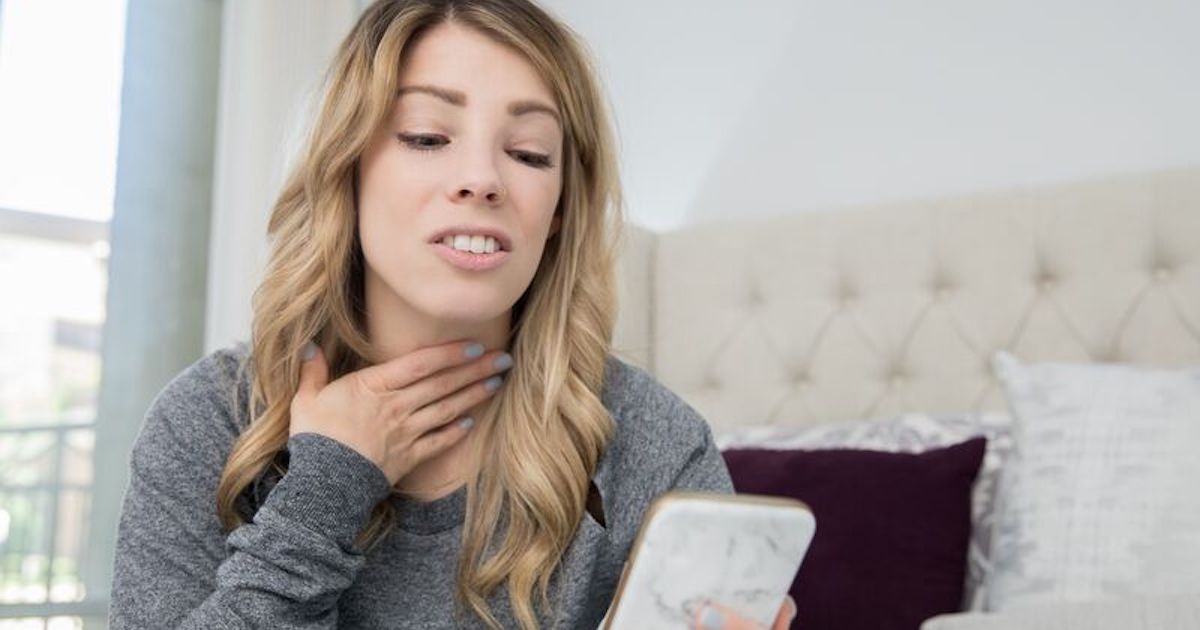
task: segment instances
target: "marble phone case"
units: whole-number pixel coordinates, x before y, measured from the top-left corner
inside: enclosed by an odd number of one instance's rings
[[[610,610],[600,627],[606,630],[640,630],[648,628],[693,628],[684,604],[690,601],[709,597],[739,611],[744,616],[767,627],[773,622],[815,533],[815,519],[809,507],[799,500],[771,496],[672,491],[659,496],[646,512]]]

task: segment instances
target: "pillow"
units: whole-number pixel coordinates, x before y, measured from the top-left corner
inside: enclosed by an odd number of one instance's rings
[[[976,437],[959,444],[915,454],[849,449],[804,450],[728,449],[723,452],[736,492],[791,497],[811,506],[818,525],[811,546],[789,591],[797,605],[796,624],[808,630],[836,629],[840,630],[905,628],[915,630],[923,620],[940,613],[958,611],[962,602],[967,544],[971,527],[971,490],[985,452],[986,438]]]
[[[1200,368],[1168,370],[1117,364],[1046,363],[1027,366],[1005,351],[993,354],[993,368],[1004,387],[1014,417],[1012,453],[1000,476],[992,545],[993,571],[984,579],[985,609],[1001,610],[1061,601],[1082,601],[1132,595],[1168,595],[1200,591],[1200,440]]]
[[[987,555],[994,518],[994,495],[1000,469],[1011,447],[1011,417],[1006,411],[932,415],[920,413],[908,413],[893,417],[833,422],[802,427],[768,426],[747,427],[717,433],[715,440],[719,448],[820,449],[836,448],[876,450],[894,452],[921,452],[954,444],[981,435],[987,438],[986,454],[972,494],[972,526],[961,610],[983,610],[981,585],[990,565]]]

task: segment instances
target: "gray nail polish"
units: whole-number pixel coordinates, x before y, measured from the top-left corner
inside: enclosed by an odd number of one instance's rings
[[[484,349],[483,345],[477,342],[475,342],[465,347],[465,353],[468,358],[478,358],[484,353]]]
[[[712,607],[708,607],[703,611],[701,622],[704,628],[707,628],[713,630],[718,630],[724,625],[724,618],[720,611]]]
[[[470,429],[474,423],[474,419],[470,417],[465,417],[458,420],[458,424],[464,429]]]
[[[496,357],[494,363],[494,367],[498,369],[507,369],[511,367],[513,363],[512,356],[506,352]]]
[[[497,375],[491,377],[484,382],[485,388],[489,391],[493,391],[497,390],[500,386],[503,380],[501,376]]]
[[[315,343],[309,340],[304,347],[303,352],[303,360],[306,361],[311,360],[315,355],[317,351],[317,347]]]

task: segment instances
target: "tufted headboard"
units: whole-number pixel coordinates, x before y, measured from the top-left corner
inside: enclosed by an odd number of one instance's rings
[[[883,416],[908,411],[943,413],[1005,409],[1004,397],[987,364],[993,351],[1004,347],[1026,361],[1113,361],[1162,366],[1200,364],[1200,166],[920,201],[879,204],[827,212],[701,224],[659,234],[627,224],[621,257],[620,308],[613,353],[648,370],[698,410],[717,431],[775,423],[793,425]]]

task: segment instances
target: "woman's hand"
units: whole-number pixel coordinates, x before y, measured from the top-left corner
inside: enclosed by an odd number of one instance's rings
[[[493,375],[511,367],[511,356],[501,351],[483,354],[482,345],[465,341],[421,348],[393,360],[344,375],[328,384],[329,368],[323,353],[315,344],[310,345],[302,365],[298,390],[291,403],[289,436],[305,432],[314,432],[334,439],[353,449],[377,465],[393,485],[421,462],[455,444],[465,435],[469,427],[454,421],[464,412],[493,395],[503,379]],[[492,389],[483,379],[491,380]]]
[[[732,609],[715,602],[704,602],[696,608],[692,621],[693,627],[699,630],[768,630],[768,629],[741,616]],[[796,604],[789,594],[781,606],[773,623],[769,630],[787,630],[796,614]]]

